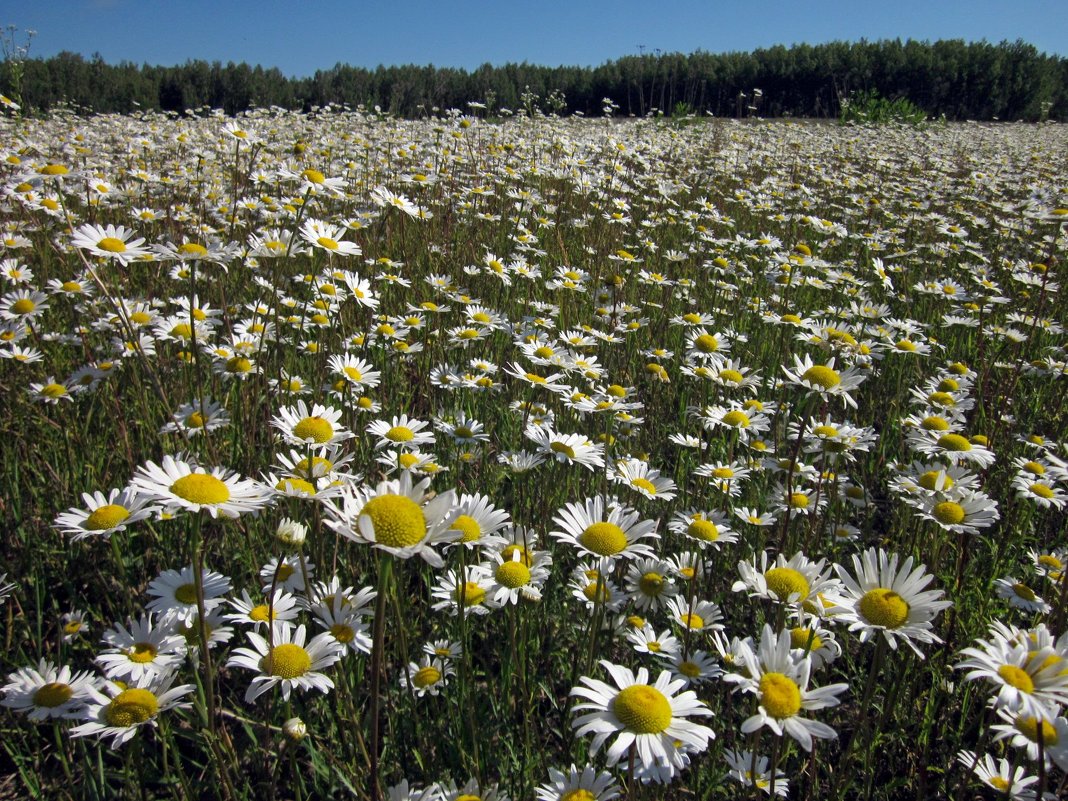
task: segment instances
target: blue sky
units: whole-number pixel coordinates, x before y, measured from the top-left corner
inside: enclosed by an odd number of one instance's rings
[[[568,0],[425,1],[257,0],[0,0],[0,25],[15,24],[21,31],[37,30],[29,55],[46,57],[65,50],[89,56],[97,52],[107,61],[175,65],[193,59],[244,62],[279,68],[289,76],[307,76],[340,62],[369,67],[411,63],[472,69],[483,63],[527,62],[546,65],[593,65],[638,52],[744,51],[772,45],[881,38],[1023,40],[1050,54],[1068,55],[1068,4],[1063,0],[969,0],[825,0],[821,2],[773,0],[615,0],[609,3]]]

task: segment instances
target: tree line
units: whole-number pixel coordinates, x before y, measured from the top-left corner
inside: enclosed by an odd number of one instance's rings
[[[414,117],[475,102],[484,104],[488,115],[525,112],[601,114],[607,99],[624,115],[697,113],[719,116],[836,117],[850,96],[875,93],[887,99],[906,99],[932,117],[980,120],[1068,120],[1068,59],[1041,53],[1025,41],[1001,42],[863,40],[724,53],[656,53],[625,57],[594,67],[485,64],[474,70],[412,65],[364,68],[340,64],[306,78],[289,78],[276,68],[196,60],[170,67],[106,62],[98,55],[88,59],[70,52],[20,62],[19,98],[26,111],[46,111],[63,102],[87,111],[124,113],[150,109],[180,113],[206,106],[233,114],[253,108],[273,106],[304,111],[333,104],[379,108],[397,116]],[[5,69],[0,90],[10,95],[12,69]]]

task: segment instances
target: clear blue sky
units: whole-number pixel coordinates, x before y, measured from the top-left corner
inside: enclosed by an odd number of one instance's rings
[[[0,24],[38,31],[29,54],[46,57],[65,50],[89,56],[99,52],[105,61],[175,65],[191,59],[276,66],[289,76],[307,76],[340,62],[369,67],[409,63],[474,68],[483,63],[527,62],[545,65],[596,65],[624,55],[646,52],[742,51],[773,45],[881,38],[1023,40],[1050,54],[1068,55],[1068,0],[823,0],[609,0],[601,3],[578,0],[435,0],[349,0],[37,0],[0,0]]]

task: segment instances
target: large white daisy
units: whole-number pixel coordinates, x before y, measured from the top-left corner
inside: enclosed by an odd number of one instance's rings
[[[253,648],[236,648],[227,664],[228,667],[240,667],[258,672],[245,694],[244,700],[249,703],[275,686],[281,685],[283,699],[288,701],[293,689],[306,690],[315,689],[325,693],[333,688],[333,681],[321,671],[338,662],[346,648],[330,632],[321,633],[306,643],[306,629],[303,624],[294,629],[289,623],[278,621],[272,627],[271,641],[254,632],[246,632]]]

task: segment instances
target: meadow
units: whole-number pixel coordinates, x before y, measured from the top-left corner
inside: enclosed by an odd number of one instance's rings
[[[1064,798],[1068,785],[1068,526],[1068,372],[1061,291],[1068,238],[1068,131],[1058,124],[840,126],[796,121],[673,120],[523,116],[491,121],[477,105],[414,122],[337,106],[299,113],[16,117],[3,118],[0,293],[0,597],[0,797],[67,799],[294,799],[346,797],[430,801],[791,798],[796,799]]]

